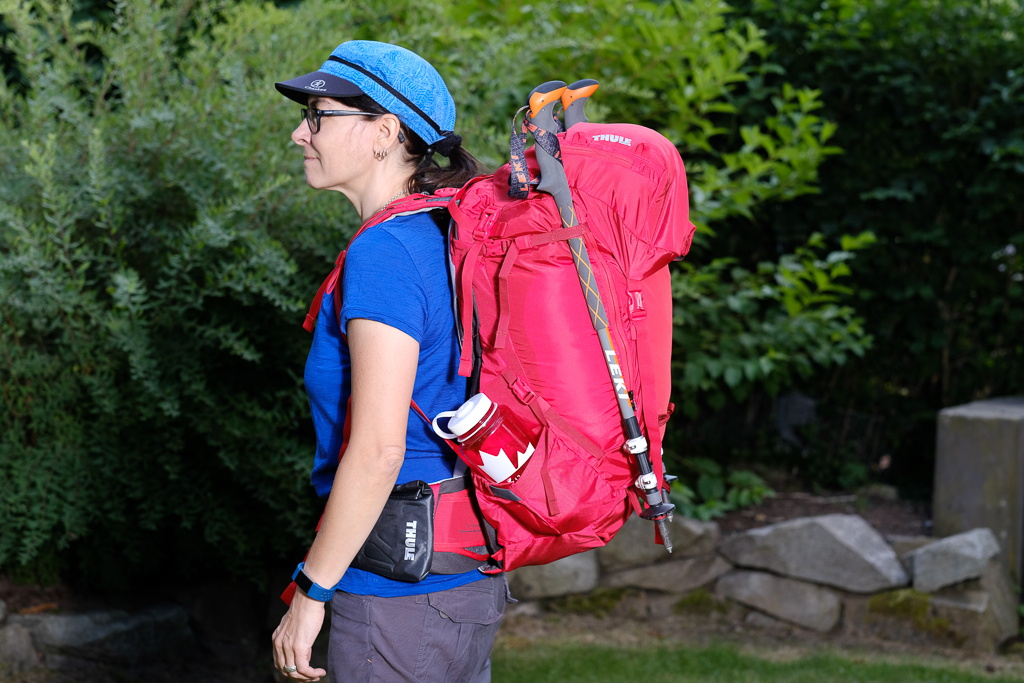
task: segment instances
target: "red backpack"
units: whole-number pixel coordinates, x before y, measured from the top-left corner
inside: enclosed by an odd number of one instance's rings
[[[474,469],[475,494],[485,520],[494,527],[499,547],[492,557],[504,570],[545,563],[607,543],[631,514],[642,510],[636,461],[624,450],[625,438],[617,401],[567,240],[582,236],[607,315],[611,339],[642,430],[647,437],[659,488],[664,485],[660,445],[673,405],[669,402],[672,329],[672,300],[668,264],[688,252],[694,229],[688,218],[688,197],[683,163],[674,144],[655,131],[635,125],[578,123],[557,137],[579,224],[565,229],[552,195],[531,189],[525,199],[509,199],[511,165],[470,182],[455,195],[451,204],[450,256],[463,338],[460,374],[470,376],[478,365],[478,389],[539,436],[533,457],[515,484],[502,487]],[[525,153],[528,168],[533,176],[539,171],[533,147]]]

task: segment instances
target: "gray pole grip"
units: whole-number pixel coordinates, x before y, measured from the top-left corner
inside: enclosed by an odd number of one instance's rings
[[[590,97],[600,84],[595,79],[583,79],[573,83],[567,87],[561,98],[564,111],[563,117],[566,130],[571,129],[575,124],[589,122],[585,112],[585,106]]]
[[[565,172],[561,161],[553,158],[537,144],[536,152],[540,173],[540,180],[537,186],[537,190],[551,194],[554,198],[559,209],[565,227],[571,227],[577,224]],[[553,136],[558,133],[553,113],[554,105],[560,101],[560,97],[566,86],[563,81],[549,81],[532,90],[528,99],[531,109],[531,119],[534,125]]]

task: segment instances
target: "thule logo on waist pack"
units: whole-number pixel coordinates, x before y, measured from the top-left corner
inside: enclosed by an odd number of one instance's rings
[[[404,556],[404,560],[415,560],[415,552],[417,528],[417,521],[409,521],[406,525],[405,551]]]
[[[595,141],[602,141],[615,142],[627,146],[631,146],[631,139],[618,135],[605,134],[601,135],[592,136]]]

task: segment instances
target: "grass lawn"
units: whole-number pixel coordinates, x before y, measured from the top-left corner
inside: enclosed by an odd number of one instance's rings
[[[812,654],[788,661],[773,661],[769,658],[746,654],[731,646],[699,647],[680,645],[674,647],[636,648],[574,644],[565,646],[537,645],[521,648],[499,647],[493,652],[493,680],[497,683],[613,683],[836,683],[1008,683],[1021,680],[1017,672],[1010,677],[996,673],[966,671],[957,663],[898,663],[882,661],[865,661],[855,656],[845,657],[826,653]]]

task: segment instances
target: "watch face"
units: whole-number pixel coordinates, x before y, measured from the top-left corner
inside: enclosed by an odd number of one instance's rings
[[[304,568],[299,567],[293,579],[297,587],[303,591],[308,597],[321,602],[328,602],[333,596],[334,590],[324,588],[318,585],[305,573]]]
[[[304,570],[299,570],[294,580],[297,586],[308,595],[314,583],[305,573]]]

